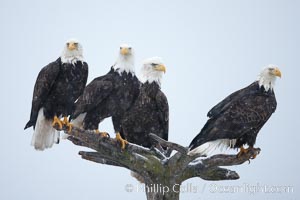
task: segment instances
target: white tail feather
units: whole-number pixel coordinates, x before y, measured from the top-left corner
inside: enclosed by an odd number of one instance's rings
[[[235,139],[229,140],[231,139],[219,139],[217,140],[208,142],[203,144],[192,150],[188,152],[188,155],[196,155],[194,154],[206,155],[210,154],[215,150],[218,148],[222,151],[223,150],[225,150],[229,148],[233,148],[236,142],[236,140]]]
[[[83,126],[83,121],[86,115],[86,113],[83,113],[81,114],[76,118],[73,120],[72,121],[72,125],[77,128],[82,128]]]
[[[63,133],[61,137],[61,139],[64,139],[62,140],[68,139],[69,135],[70,134]]]
[[[35,128],[32,139],[31,144],[36,150],[40,150],[43,151],[44,149],[51,148],[55,142],[58,143],[59,141],[59,132],[55,129],[52,126],[52,122],[51,120],[47,120],[44,115],[44,110],[42,107],[39,111],[38,116],[36,123]]]

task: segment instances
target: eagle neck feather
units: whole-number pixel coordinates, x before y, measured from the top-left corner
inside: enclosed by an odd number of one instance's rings
[[[76,61],[81,61],[82,63],[84,62],[84,58],[82,52],[82,48],[79,44],[78,46],[78,50],[69,51],[71,50],[69,50],[65,47],[62,53],[61,58],[61,62],[64,63],[68,63],[74,65],[78,62]]]
[[[265,73],[261,73],[258,78],[259,87],[261,87],[259,88],[263,87],[267,93],[270,89],[272,92],[275,85],[275,81],[276,79],[272,76],[269,75]]]
[[[127,74],[130,73],[134,75],[134,61],[133,56],[127,56],[125,57],[120,55],[117,60],[115,64],[113,65],[113,69],[121,75],[123,73],[121,72],[126,72]]]

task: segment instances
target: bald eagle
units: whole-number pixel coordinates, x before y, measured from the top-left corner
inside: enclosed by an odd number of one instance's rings
[[[93,130],[97,133],[99,133],[98,128],[99,123],[106,118],[112,117],[113,124],[115,131],[117,134],[117,139],[122,143],[126,142],[121,137],[120,133],[121,129],[121,120],[125,112],[131,107],[139,92],[140,83],[134,72],[134,53],[131,46],[125,44],[120,46],[119,56],[116,62],[107,74],[94,79],[93,81],[86,86],[83,93],[79,98],[75,105],[75,110],[71,116],[73,125],[88,130]]]
[[[269,65],[260,72],[258,80],[246,87],[233,93],[211,109],[207,115],[209,118],[199,134],[194,138],[189,146],[190,155],[197,153],[204,154],[210,153],[214,148],[221,147],[240,148],[239,156],[251,149],[254,149],[254,145],[256,141],[257,134],[270,117],[275,111],[277,105],[275,95],[273,90],[276,76],[281,77],[281,73],[277,66],[273,65]],[[242,147],[247,144],[249,147],[247,150]]]
[[[72,109],[74,109],[74,103],[76,100],[82,93],[86,84],[88,75],[88,64],[84,61],[81,44],[76,39],[69,39],[66,43],[61,56],[55,61],[42,68],[38,75],[34,88],[30,118],[24,129],[26,129],[33,126],[34,130],[31,144],[33,145],[36,150],[43,150],[52,147],[55,141],[57,144],[59,140],[59,133],[51,126],[57,126],[61,129],[63,125],[69,125],[67,117],[72,113]],[[58,118],[64,117],[63,122]]]
[[[147,147],[151,147],[153,145],[148,135],[149,133],[153,133],[166,140],[168,140],[169,112],[168,102],[166,97],[160,89],[161,81],[163,73],[165,73],[166,69],[162,62],[160,58],[154,57],[144,61],[142,69],[142,73],[144,81],[140,89],[139,95],[133,106],[126,112],[122,121],[122,125],[124,137],[130,142]]]

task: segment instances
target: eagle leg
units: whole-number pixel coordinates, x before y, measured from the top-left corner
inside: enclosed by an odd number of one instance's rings
[[[105,137],[110,138],[110,135],[106,132],[100,132],[97,128],[95,131],[95,134],[100,134],[101,137]]]
[[[63,122],[62,120],[62,125],[66,126],[67,128],[67,132],[70,133],[72,129],[72,125],[69,121],[67,117],[64,117]]]
[[[249,149],[248,147],[248,149],[244,149],[243,145],[242,147],[241,145],[239,153],[237,154],[237,158],[239,158],[244,154],[248,153]]]
[[[127,143],[128,145],[128,141],[124,140],[121,136],[119,132],[116,134],[116,140],[120,142],[121,146],[121,149],[124,150],[126,146]]]
[[[63,125],[59,118],[55,115],[53,119],[52,125],[53,127],[59,129],[57,130],[62,130],[62,127]]]
[[[250,148],[245,149],[242,147],[244,146],[240,147],[240,151],[237,155],[237,158],[240,158],[243,154],[247,154],[249,152],[257,152],[253,154],[250,158],[251,159],[255,159],[259,152],[260,152],[260,148],[255,148],[252,146],[248,147]]]

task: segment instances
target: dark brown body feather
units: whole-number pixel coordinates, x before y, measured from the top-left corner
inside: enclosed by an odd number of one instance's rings
[[[61,116],[67,116],[71,114],[74,107],[74,103],[78,97],[82,94],[86,84],[88,75],[88,66],[86,62],[77,61],[74,65],[67,63],[62,63],[60,57],[56,61],[51,63],[46,66],[40,71],[35,84],[34,89],[32,103],[31,113],[29,122],[26,124],[25,129],[32,126],[36,127],[35,126],[39,110],[43,107],[46,119],[53,119],[54,115]]]
[[[257,81],[246,87],[230,95],[210,110],[208,114],[209,119],[198,135],[194,138],[189,147],[192,150],[207,142],[222,139],[236,139],[235,149],[243,145],[246,144],[253,147],[256,141],[257,134],[276,109],[277,104],[274,92],[270,90],[267,93],[264,88],[259,86]]]
[[[131,109],[124,115],[124,119],[122,120],[123,134],[126,139],[130,142],[147,147],[151,147],[152,143],[148,135],[149,133],[153,133],[168,141],[169,112],[168,102],[165,95],[160,89],[159,85],[155,82],[150,83],[146,82],[141,87],[139,96]]]
[[[81,114],[86,113],[83,123],[83,128],[89,130],[94,130],[98,129],[98,125],[104,118],[112,117],[114,128],[116,132],[121,132],[121,126],[120,121],[124,114],[133,104],[139,93],[140,82],[135,75],[131,73],[123,72],[120,74],[112,68],[106,75],[96,78],[90,83],[88,84],[83,93],[80,97],[76,103],[74,112],[72,116],[73,120]]]

